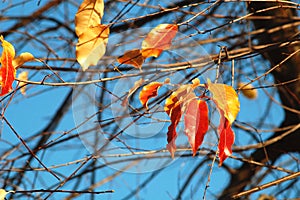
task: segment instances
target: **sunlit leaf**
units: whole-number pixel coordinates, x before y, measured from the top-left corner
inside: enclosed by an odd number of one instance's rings
[[[219,166],[221,166],[226,158],[232,154],[232,150],[231,148],[234,142],[235,138],[235,136],[233,130],[231,129],[231,125],[227,118],[221,117],[220,124],[218,130],[220,135],[218,147],[219,151],[219,157],[220,161],[219,162]]]
[[[145,80],[142,78],[140,79],[135,82],[133,87],[129,90],[127,95],[123,101],[122,102],[122,106],[126,106],[128,102],[129,97],[140,87],[142,86]]]
[[[143,57],[147,58],[152,56],[157,57],[161,54],[163,50],[169,49],[172,43],[173,38],[175,37],[178,30],[178,26],[174,24],[160,24],[149,32],[147,36],[142,43],[142,53]]]
[[[87,28],[86,32],[85,32],[80,35],[78,42],[76,46],[76,54],[77,60],[80,64],[82,67],[83,71],[87,69],[88,67],[92,65],[96,65],[101,57],[105,54],[107,42],[108,42],[109,31],[109,27],[108,26],[99,24],[99,25]]]
[[[257,90],[255,89],[254,88],[251,84],[241,83],[239,83],[238,86],[240,89],[239,89],[245,97],[249,99],[253,99],[257,98]]]
[[[198,100],[194,98],[188,102],[186,112],[184,116],[185,132],[188,138],[188,140],[192,148],[193,152],[193,156],[196,154],[199,147],[202,143],[205,135],[207,133],[209,124],[208,113],[208,107],[205,101],[201,100]]]
[[[132,65],[136,68],[141,68],[144,61],[144,57],[142,55],[141,50],[137,49],[133,49],[126,52],[122,56],[118,57],[117,61],[121,64],[127,64]]]
[[[79,38],[81,34],[86,32],[89,27],[93,27],[96,26],[101,23],[102,15],[103,17],[104,4],[103,0],[84,0],[80,6],[76,14],[75,19],[75,32]]]
[[[26,93],[26,83],[22,82],[23,81],[27,81],[28,79],[28,71],[25,71],[21,72],[18,76],[19,81],[20,79],[19,85],[21,94],[25,95]]]
[[[207,89],[211,92],[213,97],[212,97],[218,108],[220,110],[224,113],[225,119],[226,117],[231,125],[236,118],[236,117],[240,109],[240,104],[237,93],[235,91],[231,86],[224,84],[217,83],[213,83],[208,79],[207,85]]]
[[[158,90],[163,84],[164,83],[158,82],[152,82],[147,85],[143,87],[142,91],[140,92],[139,97],[141,103],[148,111],[148,103],[149,99],[157,96]]]
[[[14,193],[14,191],[8,191],[8,192],[3,189],[0,189],[0,200],[5,200],[6,195],[10,193]]]
[[[183,85],[180,87],[170,95],[170,97],[166,99],[166,102],[164,108],[165,111],[169,116],[171,120],[171,123],[168,128],[167,139],[168,144],[166,148],[167,148],[173,159],[176,150],[176,146],[175,141],[177,137],[176,127],[180,121],[181,117],[184,112],[186,108],[186,103],[190,100],[194,98],[195,98],[195,94],[193,92],[193,88],[189,85]]]
[[[23,52],[25,53],[21,53],[20,55],[13,59],[12,64],[16,69],[23,65],[26,62],[33,61],[35,59],[33,55],[32,54],[28,52]]]
[[[15,69],[13,66],[12,62],[14,58],[15,54],[15,50],[12,44],[3,39],[2,35],[1,37],[0,35],[0,42],[2,42],[3,52],[2,50],[1,63],[1,84],[2,90],[0,96],[2,96],[8,93],[12,90],[12,84],[15,78]]]

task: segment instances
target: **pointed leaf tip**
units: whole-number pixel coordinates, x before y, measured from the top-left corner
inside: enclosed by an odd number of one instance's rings
[[[219,131],[220,136],[219,141],[218,147],[219,151],[219,157],[220,161],[219,162],[219,166],[222,166],[223,163],[226,158],[232,154],[232,145],[234,144],[235,136],[233,131],[229,122],[226,118],[224,118],[220,120]]]

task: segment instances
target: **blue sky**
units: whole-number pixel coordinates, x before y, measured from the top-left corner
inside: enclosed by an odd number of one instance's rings
[[[157,175],[132,199],[170,199],[175,198],[180,187],[195,167],[207,157],[200,154],[200,156],[176,159],[169,165],[162,169],[156,165],[165,160],[148,161],[140,163],[133,171],[121,173],[106,183],[101,184],[96,190],[116,190],[113,194],[99,195],[99,199],[109,199],[118,200],[123,198],[146,180],[153,175],[150,171],[156,171]],[[5,116],[24,140],[35,134],[46,126],[70,89],[70,87],[57,87],[29,85],[26,96],[22,96],[18,91],[6,110]],[[272,96],[278,101],[278,96],[271,87],[258,91],[258,99],[254,100],[247,99],[240,95],[241,110],[237,118],[238,123],[246,122],[256,128],[258,120],[263,120],[264,124],[270,124],[269,129],[275,128],[283,118],[283,112],[279,105],[272,103],[269,114],[264,117],[264,110],[270,101],[268,95]],[[82,99],[73,101],[73,109],[69,109],[50,139],[57,139],[65,132],[69,133],[65,137],[82,132],[85,128],[97,125],[95,116],[86,126],[70,132],[75,126],[99,109],[92,102],[96,99],[99,91],[94,84],[85,88],[87,93],[80,94]],[[69,56],[75,59],[74,46],[66,46],[67,41],[61,42],[59,35],[65,35],[67,39],[74,37],[67,31],[61,28],[57,33],[45,34],[42,41],[32,41],[26,44],[23,33],[15,33],[4,39],[12,42],[18,54],[24,51],[30,52],[38,58],[44,58],[48,56],[42,48],[41,42],[45,42],[54,49],[56,54],[61,58]],[[82,135],[51,150],[38,155],[47,166],[59,165],[81,159],[95,152],[87,149],[87,142],[95,141],[93,136]],[[121,137],[129,146],[151,150],[156,150],[166,147],[166,128],[168,124],[164,121],[163,125],[152,126],[139,130],[134,130],[135,126],[125,132]],[[183,199],[202,199],[203,194],[210,166],[206,164],[199,169],[183,195]],[[215,195],[219,194],[228,181],[228,176],[223,168],[219,168],[215,162],[207,194],[207,199],[214,199]],[[154,62],[164,62],[168,56],[180,55],[182,60],[188,60],[198,56],[218,52],[218,47],[206,45],[205,47],[195,46],[191,51],[175,51],[166,52]],[[253,65],[253,62],[258,74],[253,74],[253,69],[249,67],[249,75],[246,70],[239,80],[246,82],[261,74],[268,64],[258,57],[247,61],[236,61],[236,69],[243,69]],[[27,15],[38,8],[35,1],[29,1],[22,6],[0,13],[6,16]],[[58,182],[46,172],[41,172],[37,174],[40,179],[34,185],[34,189],[48,188]],[[119,171],[124,165],[105,166],[96,172],[96,180],[100,181]],[[245,145],[255,143],[251,137],[243,131],[239,130],[236,133],[236,146]],[[7,125],[3,124],[1,137],[2,141],[8,141],[13,144],[19,143],[19,139],[15,137]],[[107,88],[113,90],[121,97],[128,89],[122,79],[111,83]],[[77,186],[79,190],[87,188],[92,175],[87,173],[81,183],[72,182],[65,185],[62,189],[71,189]],[[217,139],[210,130],[202,146],[216,150],[217,146]],[[51,72],[48,71],[29,71],[30,80],[39,81]],[[68,177],[79,165],[72,164],[55,169],[60,173]],[[134,132],[138,133],[153,129],[158,134],[150,138],[132,138],[129,136],[137,136]],[[59,14],[65,14],[66,5],[62,4],[57,11],[50,11],[45,14],[55,18],[60,18]],[[118,40],[113,38],[121,38],[125,33],[111,34],[108,46],[108,52]],[[123,51],[139,46],[138,42],[119,48],[112,56],[118,56]],[[66,81],[75,81],[78,74],[59,72]],[[72,21],[77,8],[73,5],[68,7],[68,15],[63,16]],[[32,30],[27,29],[22,31],[36,33],[42,26],[51,26],[52,22],[32,26]],[[57,61],[49,62],[49,66],[72,66],[74,62],[65,63]],[[171,75],[171,83],[176,83],[185,74],[180,72]],[[146,29],[149,30],[160,23],[172,23],[171,18],[160,20]],[[233,167],[242,164],[229,158],[224,162]],[[135,38],[135,34],[140,35],[147,34],[146,30],[134,30],[130,38]],[[182,129],[179,129],[180,135],[177,143],[186,144],[186,140],[182,133]],[[4,21],[0,27],[0,33],[13,23]],[[101,69],[105,66],[111,67],[105,60],[93,69]],[[104,23],[109,21],[115,16],[110,13],[105,13]],[[106,109],[103,116],[109,119],[113,117],[110,109]],[[123,112],[127,110],[117,105],[121,102],[112,105],[111,109],[119,109]],[[225,74],[230,70],[230,63],[224,63]],[[272,132],[260,134],[264,140],[273,133]],[[12,157],[22,152],[28,152],[22,146]],[[264,81],[264,84],[274,82],[269,75]],[[112,97],[106,93],[105,102],[110,103]],[[118,141],[112,141],[113,147],[122,147]],[[61,199],[63,194],[55,194],[51,199]],[[90,199],[90,195],[82,195],[76,199]],[[56,82],[59,80],[53,76],[46,80]],[[10,5],[10,0],[0,4],[5,7]],[[204,74],[201,80],[205,80],[212,75]],[[127,87],[134,83],[136,79],[130,79]],[[30,186],[22,185],[20,189],[31,189]],[[94,74],[92,78],[96,79],[104,75]],[[203,38],[210,37],[209,33],[197,37]],[[7,149],[9,145],[0,147],[0,151]],[[138,102],[133,99],[133,105],[139,107]],[[160,114],[158,116],[166,119],[166,115]],[[106,130],[97,129],[96,132],[105,132]],[[257,80],[253,86],[261,85]],[[207,24],[207,27],[199,27],[204,30],[211,25]],[[132,118],[124,122],[126,126]],[[271,176],[264,181],[273,180]],[[134,13],[138,9],[130,12],[129,16]],[[3,106],[7,105],[7,101],[3,101]],[[185,36],[179,33],[178,38]],[[47,2],[41,1],[41,6]],[[133,70],[126,73],[138,72]],[[217,118],[210,118],[215,122]],[[186,41],[193,42],[192,38]],[[230,83],[229,79],[223,82]],[[35,167],[40,165],[34,162]],[[104,141],[99,141],[100,146]],[[163,108],[162,102],[159,108]],[[54,53],[49,56],[55,57]],[[254,198],[259,195],[255,193]],[[149,58],[148,62],[153,62]],[[37,63],[30,64],[43,65]],[[33,145],[30,141],[28,145]],[[32,172],[32,176],[37,175]],[[104,161],[99,159],[100,163]],[[59,43],[60,47],[56,48]],[[220,41],[219,45],[223,45]]]

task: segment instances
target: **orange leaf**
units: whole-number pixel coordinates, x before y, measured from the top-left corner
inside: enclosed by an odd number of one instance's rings
[[[157,95],[158,89],[164,84],[160,82],[152,82],[147,85],[143,87],[142,91],[140,92],[139,97],[141,103],[148,111],[148,105],[147,105],[150,98],[156,97]]]
[[[144,61],[144,57],[142,55],[141,50],[137,49],[133,49],[135,50],[130,50],[125,52],[124,55],[120,56],[117,60],[120,64],[127,64],[132,65],[136,68],[141,68]]]
[[[82,33],[79,37],[78,44],[77,42],[76,49],[76,57],[78,62],[79,62],[82,67],[83,71],[87,69],[88,67],[92,65],[96,65],[101,57],[105,54],[107,42],[108,42],[109,28],[108,26],[99,24],[99,25],[87,28],[86,32]]]
[[[235,91],[231,86],[225,84],[213,83],[208,79],[208,81],[206,85],[207,89],[212,93],[214,102],[215,102],[219,110],[223,112],[225,117],[229,122],[231,125],[236,118],[236,117],[240,109],[240,104],[237,93]]]
[[[169,98],[167,98],[164,108],[165,112],[169,115],[171,119],[171,123],[169,127],[168,128],[167,139],[168,143],[166,148],[168,149],[173,159],[176,150],[176,146],[175,142],[177,135],[176,128],[178,124],[180,121],[181,116],[184,111],[186,107],[186,101],[187,103],[190,99],[195,98],[195,94],[193,93],[193,89],[191,85],[184,85],[180,87],[177,90],[171,94]]]
[[[220,124],[218,130],[219,130],[220,136],[218,147],[219,151],[219,157],[220,161],[219,162],[219,166],[221,166],[226,158],[232,154],[232,150],[231,148],[234,142],[235,136],[233,131],[231,128],[230,122],[226,118],[222,117],[221,116]]]
[[[75,32],[79,38],[81,34],[86,32],[89,27],[93,27],[96,26],[101,23],[102,15],[103,17],[104,4],[103,0],[84,0],[80,6],[75,16]]]
[[[163,50],[169,49],[172,43],[172,40],[175,36],[178,30],[178,26],[174,24],[160,24],[149,32],[145,39],[142,43],[142,53],[143,57],[147,58],[153,56],[153,57],[157,57],[161,54]]]
[[[185,134],[187,135],[188,139],[193,151],[193,155],[194,157],[197,152],[198,148],[202,143],[205,135],[208,130],[209,123],[208,114],[208,107],[205,101],[201,100],[193,99],[188,103],[184,118],[185,128]]]
[[[239,83],[238,86],[241,89],[239,89],[246,98],[251,99],[256,99],[258,94],[257,95],[257,90],[255,89],[254,88],[251,84],[241,83]]]
[[[15,69],[12,64],[15,54],[15,50],[12,44],[3,39],[2,35],[1,37],[0,35],[0,42],[2,42],[3,51],[2,52],[1,61],[2,65],[1,70],[1,82],[2,90],[0,96],[2,96],[8,93],[9,93],[12,88],[12,84],[15,78]]]

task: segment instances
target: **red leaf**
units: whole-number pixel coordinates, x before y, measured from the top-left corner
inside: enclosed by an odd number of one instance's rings
[[[166,148],[168,149],[173,159],[176,150],[176,146],[175,141],[177,137],[176,127],[180,121],[180,119],[185,110],[186,104],[189,100],[194,98],[196,97],[191,86],[192,85],[184,85],[180,87],[177,90],[171,94],[169,98],[167,98],[164,108],[166,113],[170,116],[171,122],[170,126],[168,127],[167,140],[168,143]]]
[[[188,139],[193,151],[193,157],[196,154],[199,147],[202,143],[205,135],[208,129],[209,124],[208,113],[208,107],[205,101],[194,99],[192,99],[188,104],[184,119],[185,125],[185,134],[187,135]]]
[[[222,117],[221,116],[220,124],[218,129],[219,129],[220,136],[218,148],[219,150],[219,157],[220,161],[219,162],[219,166],[221,166],[226,158],[232,154],[232,150],[231,148],[234,142],[235,136],[233,131],[231,128],[230,122],[226,118]]]
[[[5,40],[4,40],[2,36],[0,38],[0,42],[2,42],[3,51],[2,52],[1,61],[2,65],[1,70],[1,80],[2,90],[0,96],[2,96],[8,93],[12,90],[12,84],[15,78],[16,72],[15,74],[15,69],[13,66],[12,62],[14,58],[15,54],[15,51],[13,45]]]
[[[177,136],[176,128],[178,124],[180,121],[182,113],[181,112],[181,108],[180,104],[176,104],[172,109],[172,111],[170,115],[171,121],[171,123],[168,128],[167,139],[168,144],[167,145],[166,147],[170,153],[172,158],[174,158],[174,156],[176,149],[176,145],[175,143]],[[177,99],[176,96],[174,100]]]
[[[152,56],[157,57],[162,53],[162,51],[170,48],[172,41],[173,38],[175,37],[178,30],[178,26],[174,24],[161,24],[156,27],[150,31],[145,39],[142,43],[142,53],[143,57],[147,58]]]
[[[150,98],[156,97],[157,95],[158,89],[164,84],[160,82],[152,82],[147,85],[143,87],[142,91],[140,92],[139,97],[141,103],[148,111],[148,105],[147,105]]]
[[[144,61],[144,57],[142,55],[141,50],[137,49],[133,49],[135,50],[130,50],[125,52],[124,55],[120,56],[117,60],[120,64],[127,64],[132,65],[136,68],[141,68]]]

